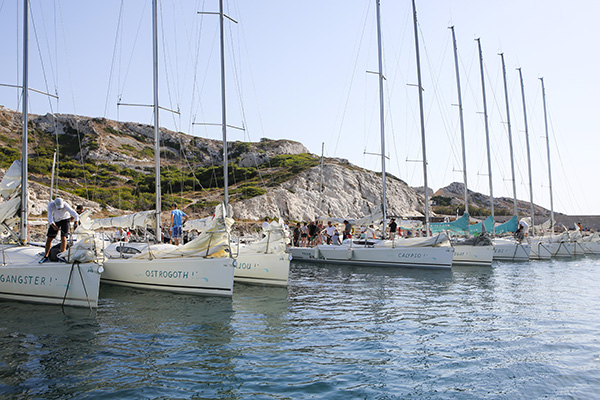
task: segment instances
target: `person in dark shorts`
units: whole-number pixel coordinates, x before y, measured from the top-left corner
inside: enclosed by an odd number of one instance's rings
[[[390,239],[392,239],[395,237],[397,229],[397,223],[395,222],[395,218],[391,218],[391,223],[390,221],[389,227]]]
[[[179,210],[177,204],[173,202],[172,206],[171,217],[172,232],[171,230],[173,244],[179,245],[179,240],[182,236],[182,229],[183,225],[188,219],[188,217],[183,211]]]
[[[49,227],[47,233],[47,240],[46,240],[44,257],[38,262],[41,263],[48,261],[50,251],[53,239],[58,235],[59,229],[61,233],[61,240],[60,251],[61,253],[66,250],[67,242],[67,238],[69,231],[70,220],[72,216],[76,224],[79,219],[78,213],[60,198],[56,198],[54,201],[50,201],[48,205],[48,219]]]

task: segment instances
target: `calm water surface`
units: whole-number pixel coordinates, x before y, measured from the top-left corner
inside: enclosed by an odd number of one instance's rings
[[[97,312],[67,308],[65,316],[58,307],[0,302],[0,399],[139,399],[143,398],[260,399],[599,399],[600,391],[600,258],[582,258],[564,261],[494,264],[493,268],[455,268],[451,271],[425,271],[292,264],[289,289],[235,285],[233,299],[207,298],[133,290],[107,286],[101,289],[101,301]]]

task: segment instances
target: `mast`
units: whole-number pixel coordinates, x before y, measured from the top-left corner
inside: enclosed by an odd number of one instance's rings
[[[516,184],[514,163],[514,159],[512,137],[510,118],[509,103],[507,86],[506,73],[504,58],[503,52],[498,55],[500,55],[502,62],[502,66],[504,82],[505,99],[508,131],[511,165],[511,169],[513,192],[514,215],[518,216],[517,198],[516,189]]]
[[[220,0],[219,5],[220,35],[220,50],[221,72],[221,88],[222,122],[223,152],[223,162],[224,184],[224,195],[225,217],[229,217],[229,212],[228,173],[228,158],[227,135],[226,112],[225,76],[225,66],[224,43],[224,15],[223,0]]]
[[[459,115],[461,138],[462,150],[463,172],[464,191],[465,209],[465,213],[469,213],[468,191],[467,176],[466,155],[466,151],[464,129],[463,108],[460,82],[459,67],[457,49],[457,44],[455,34],[454,25],[448,29],[451,29],[453,41],[456,77],[458,98]]]
[[[548,130],[547,112],[545,90],[543,78],[539,78],[541,82],[543,101],[544,116],[545,126],[545,130],[547,149],[548,166],[549,186],[550,195],[551,213],[551,232],[554,232],[554,220],[553,197],[552,184],[551,165],[550,148]]]
[[[525,128],[526,144],[528,167],[529,184],[530,198],[530,206],[531,222],[532,230],[535,225],[534,218],[534,203],[533,199],[532,178],[531,159],[530,150],[530,145],[528,128],[525,97],[524,86],[521,67],[516,69],[520,72],[519,73],[521,87],[523,108],[524,124]]]
[[[22,155],[21,186],[21,222],[20,241],[23,245],[27,242],[28,232],[27,234],[28,222],[28,204],[27,200],[28,196],[28,121],[28,13],[28,0],[24,0],[23,19],[23,81],[22,110]]]
[[[382,52],[381,30],[380,17],[380,0],[376,0],[377,22],[378,55],[379,92],[380,112],[380,125],[381,155],[382,181],[382,204],[383,222],[384,232],[387,225],[386,192],[386,175],[385,152],[385,139],[384,116],[384,108],[383,85],[384,76],[383,75]]]
[[[423,97],[423,93],[421,77],[420,58],[418,36],[417,15],[415,3],[415,0],[412,0],[413,15],[415,42],[415,44],[417,67],[419,102],[422,148],[424,184],[425,204],[425,220],[426,236],[429,236],[429,195],[428,190],[427,167],[426,149],[425,130],[424,120]]]
[[[481,81],[482,87],[482,93],[484,113],[485,130],[486,138],[487,157],[488,165],[488,172],[490,192],[491,214],[492,218],[494,218],[494,203],[493,188],[490,145],[488,120],[487,105],[485,89],[485,85],[484,72],[482,51],[481,47],[480,38],[477,38],[478,46],[480,62]]]
[[[161,242],[161,188],[160,165],[160,142],[159,119],[158,77],[158,41],[157,0],[152,0],[152,12],[153,44],[153,101],[154,123],[155,145],[155,176],[156,208],[156,224],[155,226],[156,232],[155,242]]]

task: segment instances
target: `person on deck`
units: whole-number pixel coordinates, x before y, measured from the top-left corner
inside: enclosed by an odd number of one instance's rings
[[[302,227],[301,228],[301,237],[300,246],[303,247],[308,247],[308,238],[309,230],[306,222],[304,222]]]
[[[373,225],[372,224],[366,229],[365,234],[365,239],[375,239],[375,230]]]
[[[327,226],[323,231],[325,233],[326,239],[326,243],[328,244],[332,244],[332,239],[336,231],[336,228],[333,226],[331,221],[328,221],[328,225]]]
[[[351,238],[351,234],[352,228],[351,224],[346,220],[344,220],[344,225],[345,225],[343,233],[343,240],[345,240],[349,238]]]
[[[390,221],[389,228],[390,238],[393,239],[395,238],[397,229],[397,225],[395,221],[395,218],[391,218],[391,223]]]
[[[299,247],[300,238],[301,232],[302,231],[300,222],[299,221],[293,231],[293,246],[295,247]]]
[[[179,245],[179,240],[182,236],[182,229],[183,225],[188,219],[188,217],[183,211],[179,210],[176,203],[173,203],[172,207],[171,216],[172,234],[173,244]]]
[[[76,206],[76,211],[78,215],[82,215],[85,210],[83,206],[83,205],[80,204]],[[77,220],[79,221],[74,221],[74,229],[75,229],[81,224],[81,220]]]
[[[331,244],[335,245],[339,245],[340,243],[340,236],[338,230],[336,229],[332,237],[332,242]]]
[[[316,244],[317,240],[317,233],[319,232],[318,227],[314,221],[310,221],[308,227],[309,241],[309,245],[313,246]]]
[[[70,220],[72,216],[76,224],[79,220],[79,217],[76,211],[74,210],[60,198],[56,198],[54,201],[50,201],[47,208],[48,214],[48,219],[49,227],[47,233],[47,240],[46,240],[44,257],[38,263],[44,263],[48,260],[53,239],[57,236],[60,228],[61,238],[60,252],[65,252],[67,244],[67,238],[69,231]]]

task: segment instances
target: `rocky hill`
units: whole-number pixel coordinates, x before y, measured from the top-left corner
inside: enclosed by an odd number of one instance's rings
[[[464,206],[464,183],[454,182],[447,186],[436,191],[432,196],[438,196],[444,198],[454,206]],[[494,206],[496,215],[504,215],[513,216],[514,203],[512,198],[502,197],[494,198]],[[491,200],[490,196],[468,190],[469,203],[470,207],[474,206],[481,209],[489,210],[491,206]],[[517,210],[520,215],[530,216],[530,202],[517,200]],[[534,211],[535,215],[544,218],[549,218],[551,212],[544,208],[534,204]]]
[[[37,183],[32,186],[32,196],[38,203],[45,204],[48,198],[53,152],[59,148],[59,186],[61,195],[74,204],[82,203],[100,213],[113,214],[153,208],[154,186],[154,131],[151,125],[69,115],[48,115],[42,116],[30,115],[29,164],[30,180]],[[323,187],[320,191],[321,173],[318,157],[309,153],[301,143],[285,140],[262,139],[257,143],[228,142],[230,165],[229,179],[231,199],[235,218],[256,220],[280,215],[289,220],[309,220],[320,216],[361,217],[374,211],[381,202],[381,174],[361,169],[341,159],[326,159],[322,169]],[[161,175],[164,210],[173,201],[183,204],[186,211],[194,216],[210,215],[215,205],[223,199],[222,145],[220,141],[201,138],[161,129]],[[15,159],[20,158],[21,114],[0,106],[0,167],[5,168]],[[388,214],[407,217],[421,216],[423,212],[423,200],[413,189],[397,178],[388,176]],[[31,209],[33,213],[41,213],[45,208],[39,204]]]
[[[29,130],[29,165],[33,214],[42,215],[48,200],[53,153],[59,149],[58,186],[60,195],[73,204],[83,204],[100,215],[113,215],[154,208],[155,173],[154,168],[154,131],[151,125],[70,115],[30,115]],[[258,142],[229,142],[229,189],[234,215],[237,219],[256,220],[280,215],[287,220],[302,221],[328,216],[358,218],[375,211],[381,202],[381,174],[356,167],[343,159],[325,159],[321,169],[319,157],[310,153],[301,143],[287,140],[263,139]],[[197,217],[209,215],[223,198],[223,150],[221,141],[202,138],[161,128],[161,181],[163,210],[170,210],[170,202],[178,202],[188,214]],[[411,188],[404,182],[390,175],[388,181],[388,214],[400,217],[418,217],[424,214],[423,188]],[[13,160],[20,159],[21,135],[21,114],[0,106],[0,168],[7,168]],[[443,212],[442,201],[452,215],[463,203],[463,185],[457,182],[434,192],[433,211]],[[488,196],[469,191],[470,207],[483,212],[491,205]],[[495,203],[496,215],[512,215],[512,199],[496,198]],[[529,202],[519,201],[518,208],[521,215],[529,215]],[[546,209],[536,206],[536,215],[546,217],[550,214]]]

